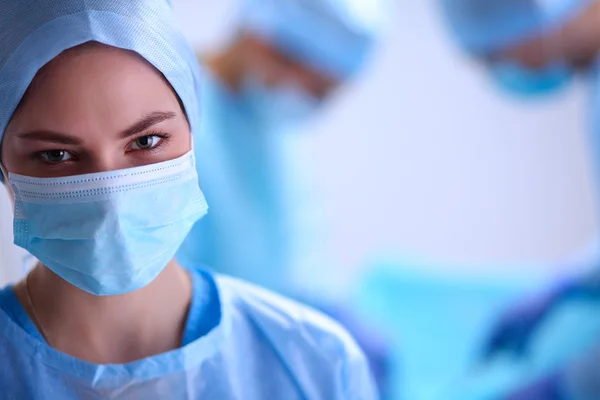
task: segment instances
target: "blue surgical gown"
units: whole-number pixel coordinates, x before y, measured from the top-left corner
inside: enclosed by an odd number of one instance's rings
[[[301,171],[294,164],[298,158],[294,148],[295,135],[270,129],[251,117],[241,99],[211,75],[210,71],[204,69],[202,93],[202,131],[195,138],[195,150],[200,184],[210,207],[209,214],[196,224],[177,254],[178,262],[187,267],[205,264],[219,273],[227,274],[291,296],[296,288],[292,288],[291,270],[299,266],[302,271],[319,269],[323,272],[321,257],[323,253],[319,249],[315,226],[316,207],[312,206]]]
[[[194,294],[185,336],[196,340],[185,340],[181,348],[124,365],[97,365],[82,361],[53,349],[44,343],[25,312],[6,289],[0,299],[0,397],[7,400],[28,399],[135,399],[206,400],[321,399],[325,400],[346,399],[368,400],[378,398],[363,355],[351,338],[338,325],[322,315],[272,293],[232,278],[205,274],[194,279]]]

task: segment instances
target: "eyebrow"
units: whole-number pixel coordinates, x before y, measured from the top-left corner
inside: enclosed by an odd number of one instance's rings
[[[29,140],[34,140],[47,142],[60,144],[73,145],[78,145],[82,143],[80,139],[63,133],[47,130],[38,130],[29,132],[23,133],[15,135],[19,138]]]
[[[172,112],[152,112],[141,119],[130,127],[123,131],[120,136],[123,138],[126,138],[137,134],[142,132],[155,125],[166,120],[176,117],[176,113]]]
[[[69,145],[78,145],[82,144],[82,140],[77,137],[63,133],[50,130],[38,130],[17,134],[17,137],[28,140],[35,140],[53,143]],[[152,112],[141,119],[120,133],[120,138],[126,138],[137,134],[163,121],[176,117],[176,113],[172,112]]]

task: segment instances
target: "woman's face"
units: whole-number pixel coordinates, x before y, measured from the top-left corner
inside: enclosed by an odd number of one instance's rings
[[[182,156],[191,149],[191,137],[189,125],[176,95],[161,73],[135,53],[94,43],[89,43],[64,52],[48,64],[37,74],[7,128],[2,145],[2,162],[8,172],[34,177],[60,177],[129,168],[166,161]]]

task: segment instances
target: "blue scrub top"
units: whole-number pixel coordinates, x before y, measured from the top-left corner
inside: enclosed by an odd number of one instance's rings
[[[335,323],[320,314],[291,301],[246,283],[228,277],[204,275],[204,279],[197,277],[193,302],[183,347],[175,350],[126,364],[98,365],[85,362],[53,349],[44,343],[9,289],[3,290],[0,311],[0,391],[2,399],[115,399],[226,400],[301,399],[330,400],[345,399],[368,400],[378,397],[364,356],[350,336]],[[197,290],[202,281],[214,290],[206,302]],[[220,317],[217,325],[206,331],[215,309]]]

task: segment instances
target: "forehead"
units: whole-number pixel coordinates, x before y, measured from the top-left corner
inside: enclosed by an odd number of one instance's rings
[[[28,88],[20,103],[20,108],[33,97],[56,95],[60,103],[64,103],[77,96],[96,98],[101,95],[109,94],[123,87],[145,85],[149,88],[161,88],[165,91],[173,92],[171,86],[161,73],[143,58],[132,51],[124,50],[96,43],[88,43],[65,51],[41,68],[35,76]],[[120,94],[127,93],[123,89]],[[47,102],[48,107],[53,105]]]
[[[68,124],[75,120],[89,118],[100,113],[106,116],[114,116],[116,120],[121,115],[148,107],[163,107],[171,108],[175,105],[179,106],[178,99],[170,85],[161,73],[136,53],[94,43],[90,43],[65,51],[47,64],[38,72],[28,88],[12,119],[32,120],[38,123]],[[35,118],[20,118],[34,114]]]
[[[109,83],[117,81],[125,81],[135,79],[151,82],[159,79],[169,86],[166,80],[158,70],[140,56],[133,52],[104,45],[94,42],[90,42],[64,51],[45,65],[39,70],[30,84],[24,97],[29,96],[38,91],[55,88],[53,86],[68,86],[72,82],[82,83],[86,87],[85,83],[92,84],[97,81],[105,81]]]

